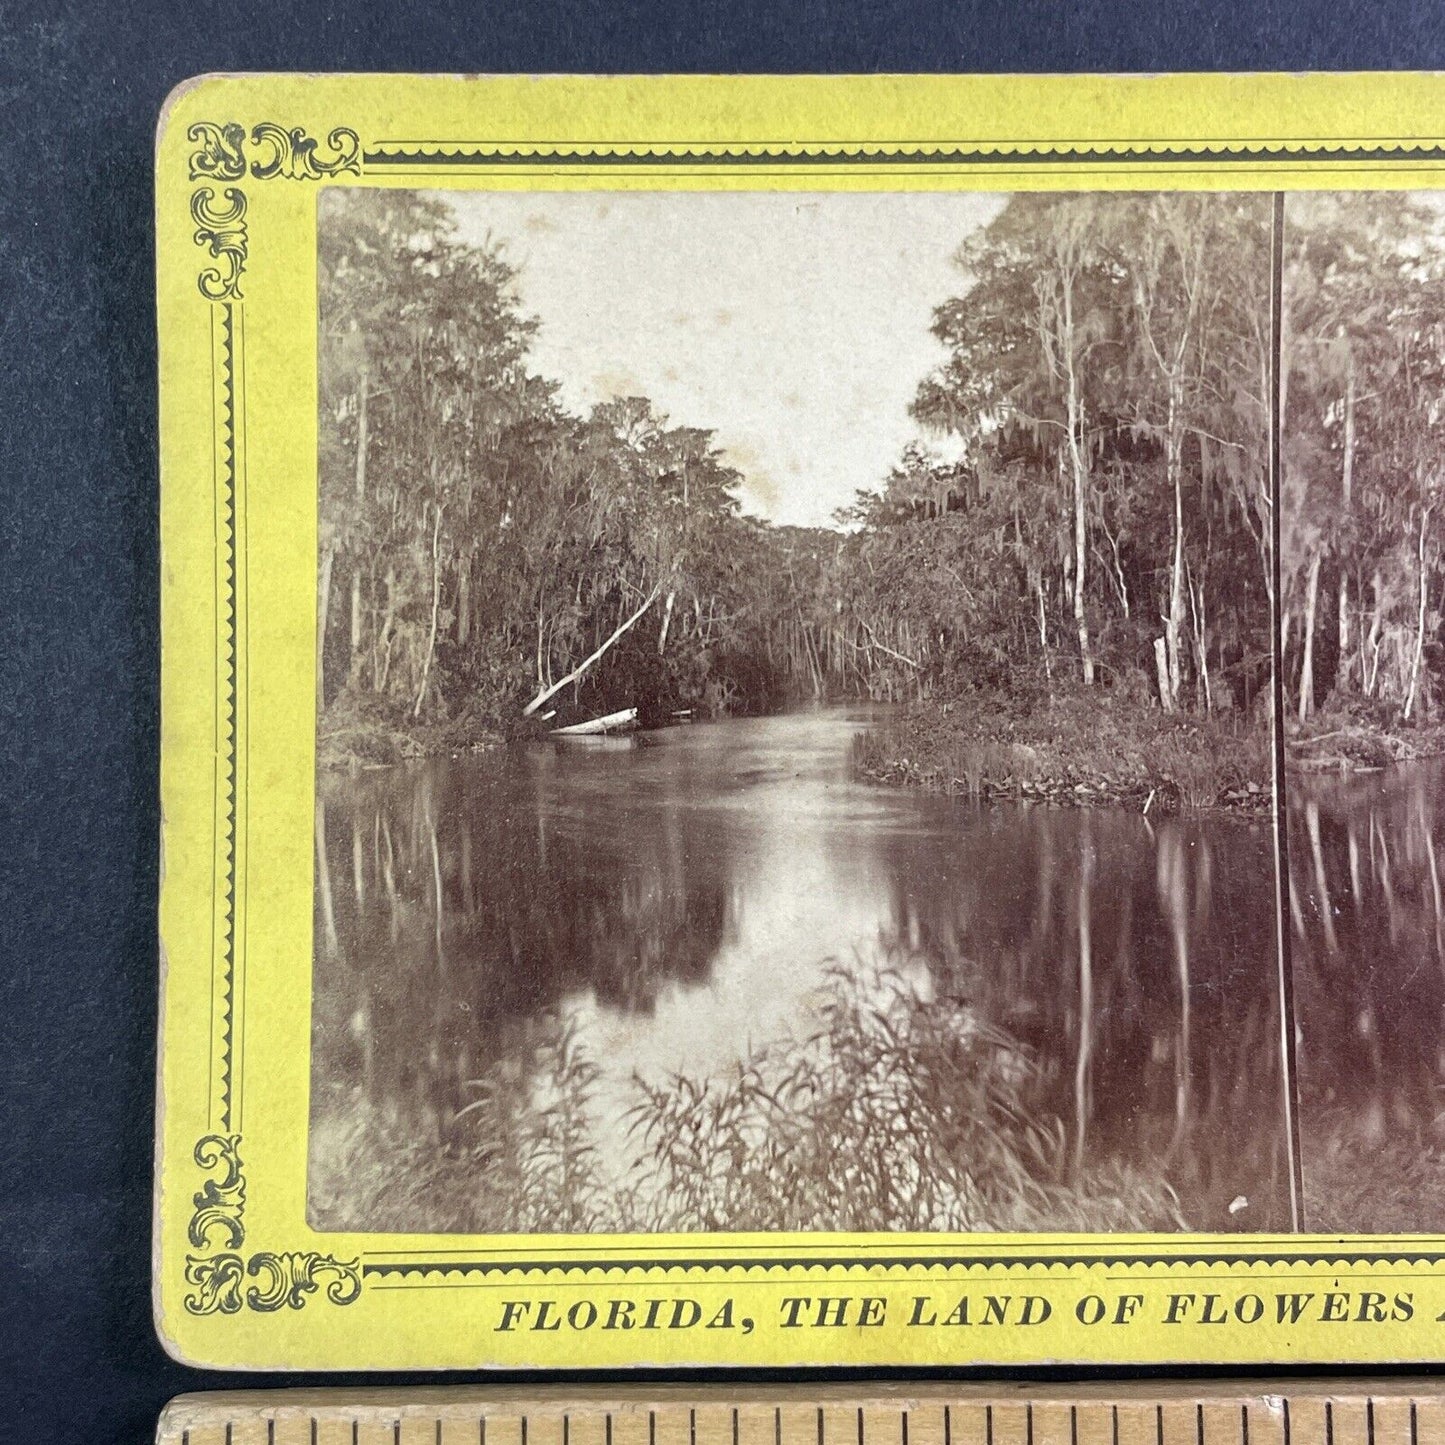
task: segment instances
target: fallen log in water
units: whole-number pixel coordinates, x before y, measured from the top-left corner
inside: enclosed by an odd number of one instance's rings
[[[593,736],[635,730],[638,725],[638,708],[632,707],[576,724],[551,730],[551,735],[556,737]]]

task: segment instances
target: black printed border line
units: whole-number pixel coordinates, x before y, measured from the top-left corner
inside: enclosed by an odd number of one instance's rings
[[[321,180],[378,169],[538,166],[576,169],[691,165],[720,167],[993,166],[1371,163],[1424,164],[1445,162],[1445,144],[1438,140],[1258,141],[1067,145],[1054,142],[931,146],[622,143],[599,148],[432,141],[380,141],[361,151],[354,130],[331,130],[328,155],[304,131],[263,123],[247,134],[239,125],[202,122],[192,129],[191,180],[241,181],[248,175],[246,148],[262,149],[249,166],[251,179]],[[1430,1265],[1445,1263],[1445,1251],[1284,1252],[986,1255],[697,1257],[549,1260],[532,1259],[443,1261],[412,1257],[364,1263],[358,1272],[364,1278],[603,1273],[954,1268],[963,1270],[1245,1265],[1299,1266]],[[247,255],[244,193],[233,187],[219,196],[205,186],[191,198],[196,240],[219,265],[202,272],[197,284],[205,300],[222,303],[224,329],[220,371],[224,383],[223,472],[227,482],[222,547],[227,572],[226,727],[226,787],[224,951],[221,973],[221,1124],[230,1126],[234,1029],[233,1004],[236,861],[233,813],[238,771],[234,705],[240,657],[236,634],[235,534],[235,309]],[[357,1265],[307,1251],[291,1254],[223,1255],[189,1261],[200,1296],[186,1304],[195,1313],[239,1311],[243,1272],[263,1280],[247,1292],[251,1309],[299,1308],[321,1272],[337,1276],[326,1294],[336,1303],[351,1303],[360,1292]],[[237,1186],[241,1184],[237,1136],[208,1136],[196,1146],[199,1165],[206,1147],[219,1145],[223,1173],[234,1160]],[[207,1247],[208,1189],[197,1196],[196,1220]],[[226,1206],[239,1230],[243,1189]],[[226,1190],[230,1175],[214,1187]]]
[[[1002,144],[994,142],[885,146],[866,144],[760,144],[629,142],[586,147],[570,141],[551,146],[536,144],[381,140],[364,150],[362,158],[368,169],[431,167],[639,167],[688,165],[803,168],[887,165],[909,167],[960,166],[964,167],[1078,165],[1288,164],[1349,163],[1423,164],[1445,162],[1445,142],[1439,139],[1399,140],[1371,138],[1352,143],[1252,141],[1226,143],[1182,142],[1177,145],[1113,143],[1077,146],[1054,142]]]
[[[224,807],[219,818],[223,889],[217,889],[216,904],[221,913],[222,939],[219,985],[220,1100],[218,1130],[227,1136],[232,1132],[234,1095],[240,1082],[235,1078],[236,933],[237,843],[239,648],[238,644],[237,499],[239,476],[237,443],[236,308],[229,299],[219,306],[222,320],[219,379],[222,401],[220,440],[221,444],[220,543],[224,584],[220,662],[224,677],[223,708],[220,719],[220,753],[223,768],[222,799]],[[213,1021],[212,1048],[216,1049],[217,1031]]]
[[[564,1260],[417,1260],[408,1258],[363,1263],[362,1275],[366,1278],[467,1275],[471,1276],[612,1274],[797,1270],[818,1271],[873,1269],[959,1269],[964,1271],[1105,1268],[1266,1265],[1274,1266],[1445,1265],[1445,1252],[1429,1251],[1349,1253],[1337,1252],[1200,1253],[1031,1255],[925,1255],[870,1258],[866,1256],[727,1258],[584,1259]]]
[[[243,182],[314,181],[360,172],[357,133],[337,126],[320,142],[301,129],[263,120],[248,131],[237,121],[196,121],[187,130],[192,240],[204,253],[195,287],[211,313],[212,357],[213,504],[215,508],[216,583],[221,611],[217,624],[217,798],[213,823],[211,1038],[208,1129],[192,1150],[193,1163],[206,1175],[194,1195],[183,1268],[185,1311],[198,1316],[301,1309],[319,1290],[332,1305],[354,1304],[362,1289],[358,1263],[309,1249],[240,1251],[247,1242],[245,1177],[241,1151],[246,992],[245,951],[249,690],[247,672],[249,599],[246,557],[246,336],[242,282],[248,257],[248,200]]]

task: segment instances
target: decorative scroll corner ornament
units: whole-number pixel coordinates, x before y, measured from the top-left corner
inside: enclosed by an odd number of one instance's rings
[[[332,155],[319,155],[320,142],[298,127],[288,129],[272,122],[261,122],[251,132],[251,144],[264,150],[263,158],[252,160],[251,173],[257,180],[265,180],[277,177],[295,180],[317,180],[347,173],[361,175],[360,141],[357,132],[343,127],[333,128],[326,137],[326,144]]]
[[[286,1307],[300,1310],[308,1295],[316,1291],[325,1280],[325,1297],[333,1304],[346,1305],[354,1302],[362,1292],[358,1261],[339,1261],[333,1256],[310,1251],[273,1253],[261,1252],[251,1256],[246,1272],[259,1281],[245,1292],[248,1305],[257,1311],[270,1312]]]
[[[202,295],[212,303],[241,300],[240,282],[247,256],[247,236],[245,218],[247,203],[244,193],[233,187],[226,188],[219,197],[211,186],[203,186],[192,194],[190,211],[197,228],[193,238],[196,244],[207,248],[210,255],[219,264],[204,268],[198,277],[198,285]]]
[[[348,1305],[360,1297],[362,1286],[358,1261],[345,1261],[313,1251],[280,1252],[258,1251],[245,1258],[239,1251],[244,1242],[245,1186],[238,1134],[206,1134],[193,1149],[194,1162],[211,1177],[193,1197],[194,1211],[187,1230],[190,1243],[198,1253],[186,1255],[184,1278],[189,1289],[183,1307],[192,1315],[235,1314],[245,1307],[263,1313],[302,1308],[309,1296],[321,1288],[331,1304]]]
[[[185,1308],[191,1314],[201,1316],[218,1313],[235,1315],[242,1307],[242,1286],[244,1279],[244,1264],[239,1254],[227,1253],[212,1257],[187,1256],[184,1279],[193,1291],[185,1296]]]
[[[187,138],[195,147],[188,156],[190,181],[234,182],[247,176],[247,147],[251,147],[250,174],[256,180],[282,179],[315,181],[342,175],[363,173],[359,134],[345,126],[330,129],[323,144],[300,127],[287,128],[269,121],[256,124],[248,135],[240,122],[197,121],[187,129]],[[218,263],[202,270],[197,281],[202,296],[210,302],[225,303],[242,301],[240,283],[247,259],[246,195],[234,185],[220,189],[202,184],[191,195],[190,210],[195,226],[194,240]]]
[[[333,1304],[345,1306],[358,1300],[362,1288],[358,1260],[344,1261],[312,1251],[291,1252],[256,1252],[246,1262],[239,1253],[230,1252],[211,1257],[189,1256],[184,1277],[193,1290],[185,1298],[185,1308],[194,1315],[236,1314],[245,1306],[260,1313],[303,1308],[309,1296],[324,1286],[325,1297]],[[246,1287],[247,1277],[257,1282]]]
[[[192,1152],[196,1165],[218,1177],[210,1179],[193,1197],[195,1211],[190,1222],[188,1233],[192,1246],[200,1250],[211,1249],[214,1235],[219,1235],[222,1249],[238,1249],[244,1241],[243,1213],[245,1202],[245,1188],[239,1152],[240,1136],[211,1134],[201,1138]]]
[[[189,127],[186,138],[200,147],[191,154],[189,164],[189,178],[193,181],[209,179],[224,181],[240,180],[244,175],[246,167],[243,152],[245,133],[243,126],[235,121],[219,124],[207,121],[198,121]]]

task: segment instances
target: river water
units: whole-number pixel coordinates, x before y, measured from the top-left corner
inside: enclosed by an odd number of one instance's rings
[[[1146,816],[1125,809],[979,804],[859,784],[850,773],[850,744],[880,711],[840,707],[674,728],[629,740],[537,746],[324,780],[319,801],[310,1206],[317,1227],[440,1231],[659,1228],[1285,1228],[1288,1217],[1288,1145],[1282,1112],[1270,828],[1264,820]],[[1332,824],[1322,824],[1332,889],[1343,887]]]
[[[1438,759],[1340,779],[1295,782],[1290,789],[1290,891],[1307,1228],[1322,1232],[1438,1232],[1445,1228],[1445,852],[1439,832],[1445,813],[1445,760]]]

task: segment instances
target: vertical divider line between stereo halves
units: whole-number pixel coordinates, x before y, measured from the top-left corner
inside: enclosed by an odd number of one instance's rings
[[[1282,1099],[1289,1161],[1291,1225],[1295,1233],[1305,1229],[1299,1119],[1296,1006],[1289,925],[1289,866],[1287,788],[1285,773],[1281,549],[1283,385],[1282,356],[1284,309],[1285,194],[1277,190],[1272,197],[1272,226],[1270,252],[1270,310],[1268,478],[1270,513],[1271,728],[1273,847],[1275,879],[1275,939],[1280,1028]]]

